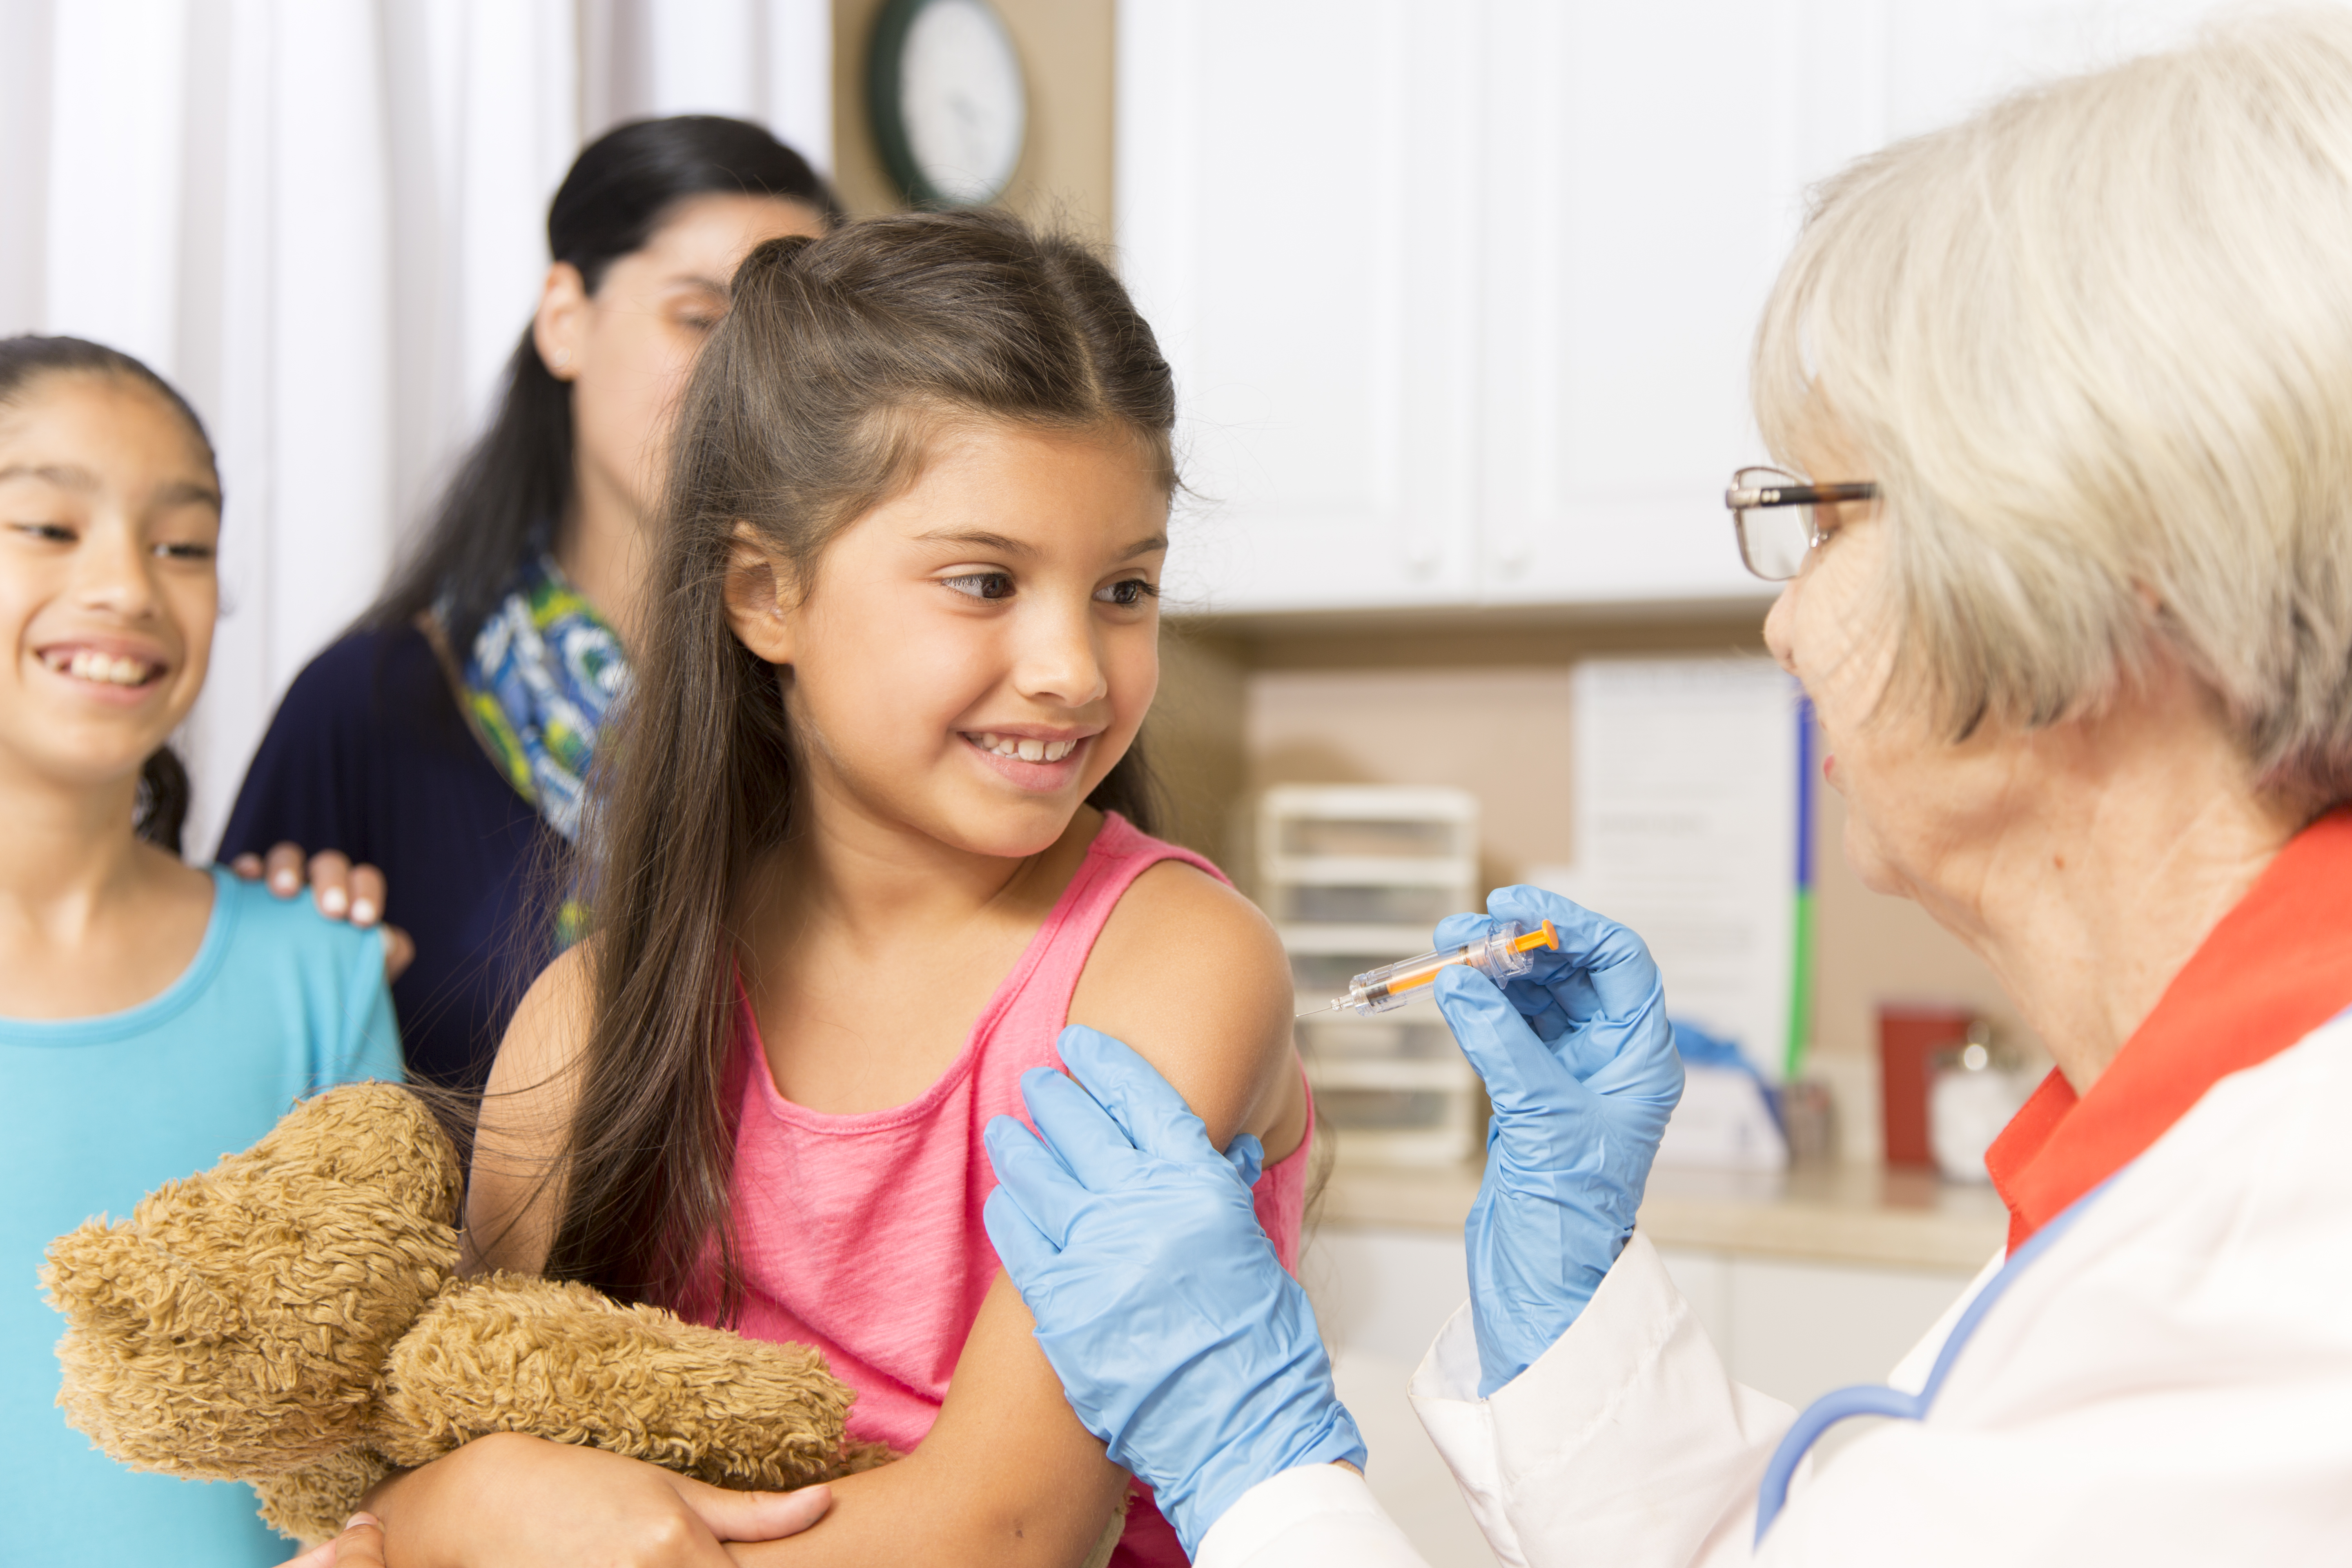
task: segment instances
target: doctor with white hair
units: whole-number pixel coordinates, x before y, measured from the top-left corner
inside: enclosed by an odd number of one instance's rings
[[[1507,889],[1437,935],[1458,942],[1495,918],[1555,920],[1563,952],[1504,988],[1458,967],[1439,982],[1440,1005],[1494,1100],[1485,1179],[1467,1227],[1471,1300],[1440,1331],[1410,1393],[1502,1563],[1527,1565],[2352,1563],[2352,16],[2316,13],[2230,22],[2188,47],[2037,89],[1861,161],[1825,185],[1769,304],[1753,358],[1753,401],[1779,470],[1743,470],[1727,498],[1747,564],[1784,582],[1767,641],[1814,700],[1848,810],[1845,852],[1871,888],[1916,900],[1985,959],[2058,1065],[1988,1156],[2011,1218],[2009,1245],[1881,1387],[1840,1391],[1801,1414],[1736,1384],[1633,1222],[1652,1154],[1680,1088],[1656,968],[1633,932],[1536,889]],[[1252,1217],[1250,1141],[1220,1153],[1158,1075],[1118,1043],[1077,1028],[1024,1088],[1034,1125],[993,1123],[990,1232],[1079,1415],[1156,1493],[1202,1568],[1399,1568],[1420,1560],[1374,1502],[1307,1304]],[[1814,1441],[1850,1415],[1888,1416],[1824,1459]]]

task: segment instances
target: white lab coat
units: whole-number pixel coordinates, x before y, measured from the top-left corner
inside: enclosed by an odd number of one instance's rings
[[[1885,1421],[1801,1473],[1760,1552],[1753,1544],[1758,1479],[1795,1412],[1733,1382],[1644,1237],[1636,1235],[1574,1326],[1525,1373],[1485,1401],[1476,1398],[1477,1357],[1466,1306],[1447,1323],[1411,1383],[1412,1401],[1502,1563],[1519,1568],[1710,1568],[1737,1563],[1843,1565],[2352,1564],[2352,1020],[2337,1019],[2263,1064],[2225,1079],[2105,1189],[1989,1307],[1923,1421]],[[1328,1466],[1286,1472],[1248,1491],[1202,1540],[1199,1568],[1407,1568],[1422,1562],[1352,1473]],[[1965,1304],[2000,1266],[1997,1258],[1889,1380],[1916,1393]]]

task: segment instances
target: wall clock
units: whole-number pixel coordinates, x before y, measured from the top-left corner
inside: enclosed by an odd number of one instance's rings
[[[1026,129],[1026,86],[1019,57],[1009,31],[990,0],[889,0],[877,18],[868,59],[868,97],[875,134],[887,171],[912,202],[931,206],[982,205],[996,199],[1009,184],[1021,158]]]

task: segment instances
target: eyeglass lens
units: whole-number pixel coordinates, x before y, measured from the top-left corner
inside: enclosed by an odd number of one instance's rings
[[[1801,570],[1815,538],[1813,508],[1810,504],[1743,509],[1736,513],[1738,541],[1744,564],[1759,578],[1776,582],[1795,578]],[[1733,477],[1736,487],[1749,489],[1794,488],[1805,482],[1797,477],[1766,466],[1740,468]]]
[[[1814,509],[1807,504],[1790,506],[1746,509],[1739,513],[1741,550],[1746,565],[1757,575],[1772,582],[1790,580],[1801,573],[1814,538]]]

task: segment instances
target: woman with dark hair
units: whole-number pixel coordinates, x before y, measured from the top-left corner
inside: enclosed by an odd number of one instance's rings
[[[560,912],[537,873],[577,831],[578,798],[607,705],[627,681],[627,650],[638,646],[670,410],[703,339],[724,311],[737,262],[761,240],[824,232],[840,208],[810,164],[760,127],[729,118],[688,116],[625,124],[582,152],[548,213],[551,265],[537,312],[511,360],[503,403],[447,488],[432,523],[376,605],[296,679],[255,756],[219,849],[224,861],[289,841],[382,868],[386,904],[375,912],[355,885],[353,916],[376,913],[413,935],[416,956],[394,987],[413,1076],[478,1089],[516,997],[558,945]]]

